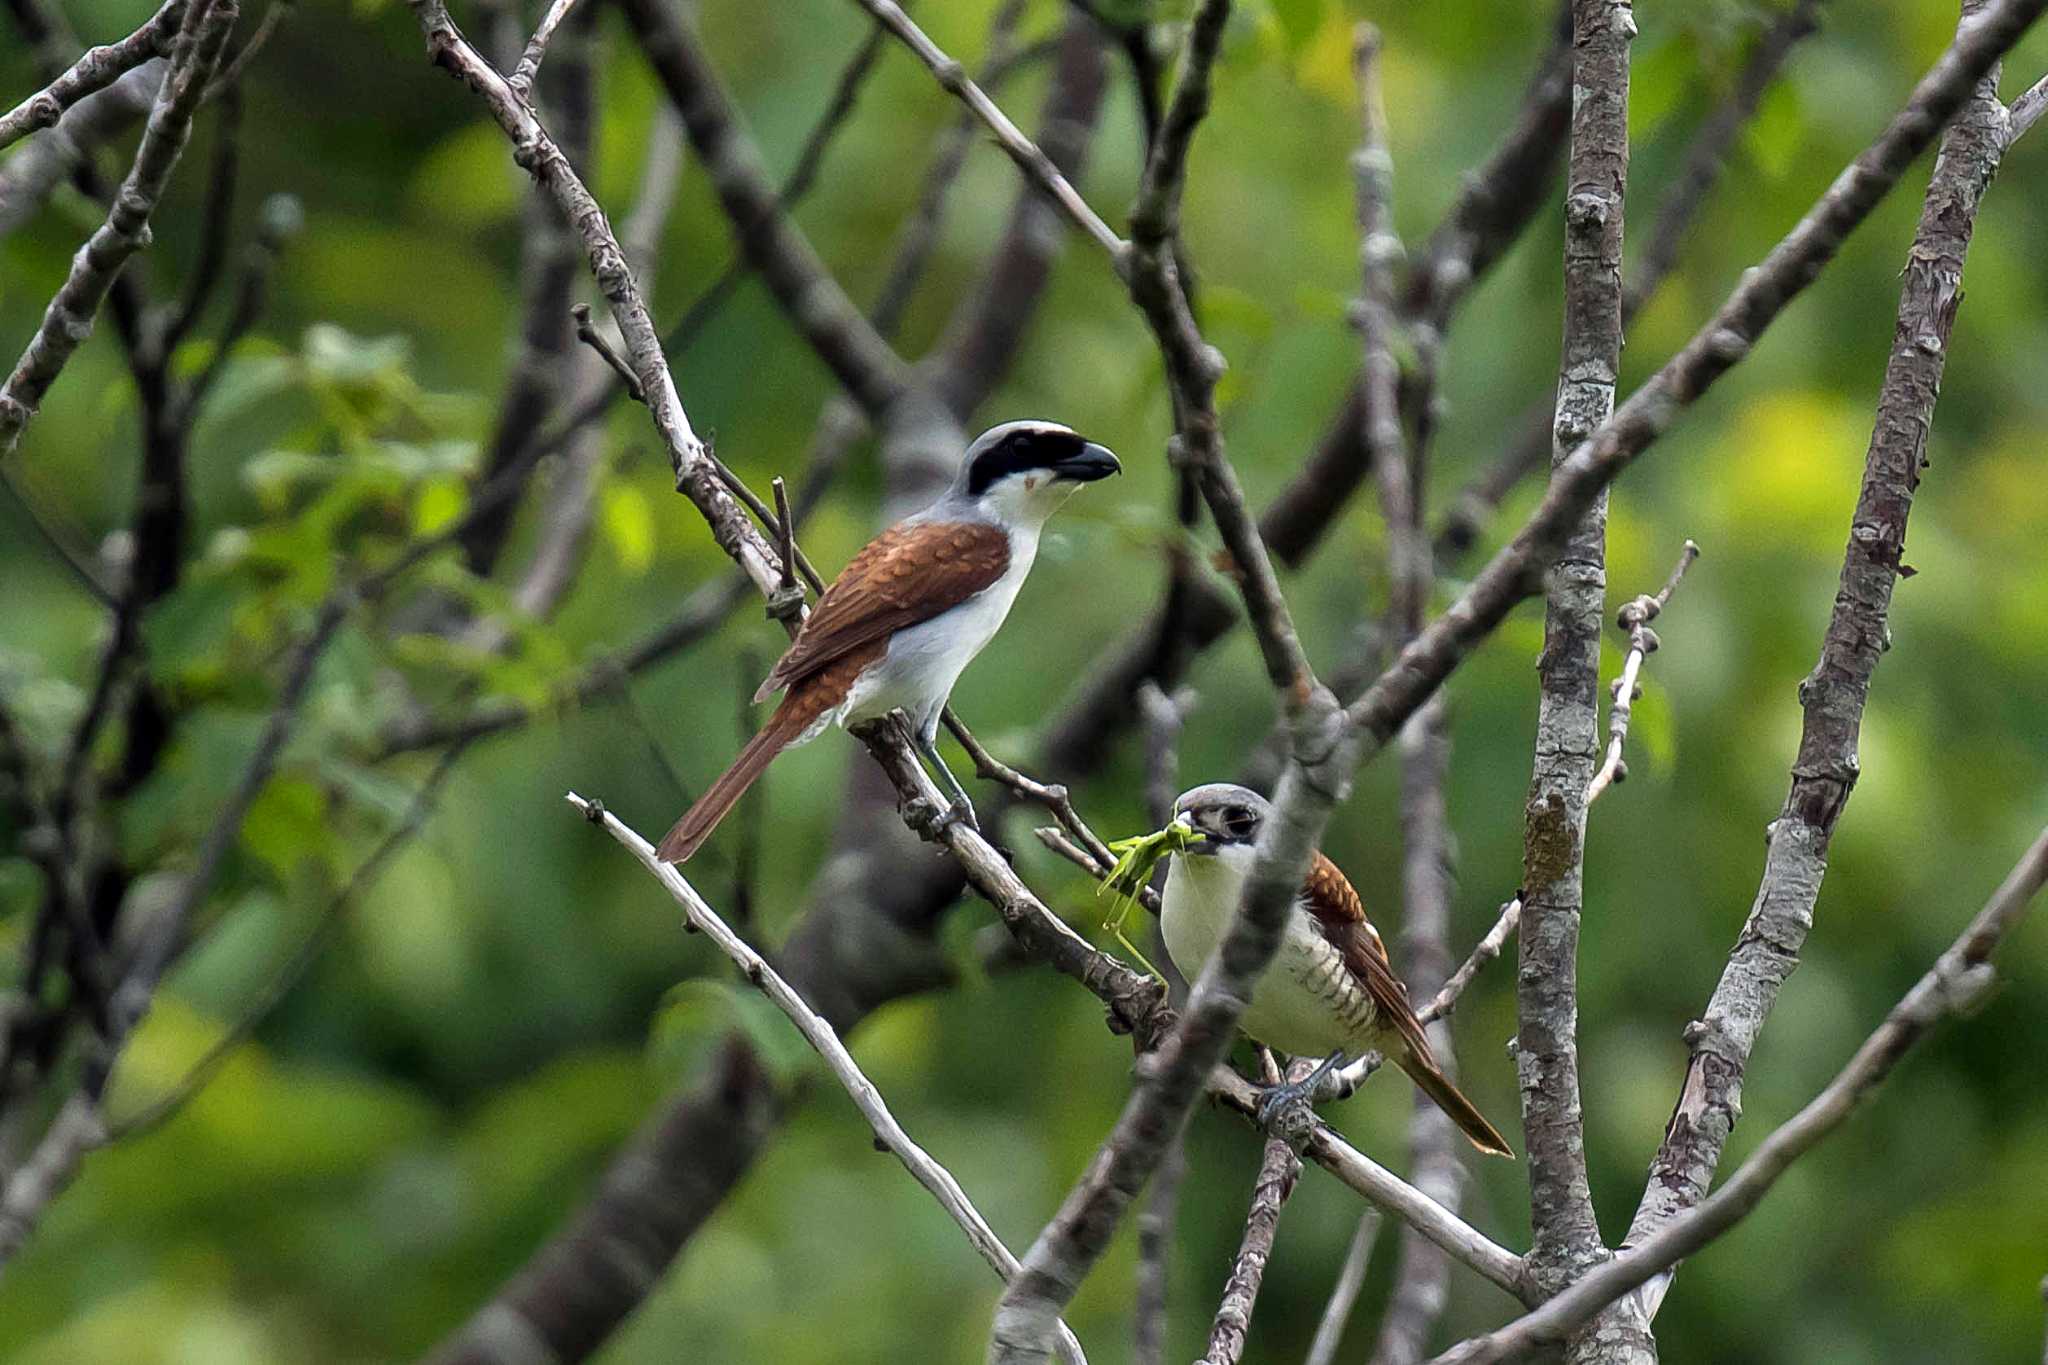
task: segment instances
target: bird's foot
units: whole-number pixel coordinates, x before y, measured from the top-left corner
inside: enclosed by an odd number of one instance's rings
[[[1336,1052],[1323,1060],[1311,1073],[1299,1080],[1271,1086],[1265,1089],[1257,1104],[1256,1119],[1269,1135],[1287,1141],[1303,1141],[1316,1124],[1314,1108],[1324,1082],[1344,1062],[1344,1053]]]
[[[942,834],[948,828],[956,824],[962,824],[979,834],[981,828],[972,802],[964,797],[956,797],[938,818],[935,827],[935,833]]]
[[[958,824],[979,832],[980,827],[971,803],[957,799],[945,807],[938,806],[936,802],[921,797],[913,800],[903,807],[906,822],[922,838],[933,843],[943,843],[948,830]]]

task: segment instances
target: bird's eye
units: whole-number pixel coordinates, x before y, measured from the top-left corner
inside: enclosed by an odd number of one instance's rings
[[[1228,807],[1223,813],[1223,826],[1225,834],[1234,839],[1248,839],[1256,832],[1257,820],[1253,812],[1245,806]]]

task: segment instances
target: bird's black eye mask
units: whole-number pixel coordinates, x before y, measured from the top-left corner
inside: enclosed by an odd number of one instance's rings
[[[1190,814],[1189,819],[1193,826],[1208,836],[1207,841],[1189,850],[1196,853],[1213,854],[1223,846],[1255,843],[1259,830],[1259,817],[1257,812],[1244,805],[1227,805],[1219,807],[1210,807]]]
[[[969,471],[969,495],[978,496],[997,481],[1011,474],[1050,467],[1059,461],[1079,454],[1086,443],[1076,434],[1054,431],[1022,431],[1010,433],[994,446],[976,457]]]
[[[1238,843],[1251,842],[1256,838],[1259,822],[1256,813],[1244,806],[1229,806],[1220,812],[1215,822],[1218,831],[1225,840]]]

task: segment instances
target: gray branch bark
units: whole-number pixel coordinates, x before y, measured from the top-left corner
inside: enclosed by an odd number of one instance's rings
[[[1704,1198],[1740,1110],[1742,1084],[1749,1056],[1812,925],[1832,834],[1857,780],[1860,724],[1876,667],[1891,638],[1888,615],[1961,292],[1961,276],[1978,209],[2008,143],[2009,115],[1997,96],[1995,62],[1976,81],[1974,94],[1945,134],[1907,261],[1894,335],[1833,610],[1815,669],[1799,686],[1804,723],[1786,802],[1770,827],[1768,852],[1756,900],[1703,1017],[1686,1030],[1692,1054],[1676,1107],[1624,1245],[1638,1245]],[[1654,1286],[1630,1306],[1646,1331],[1667,1282]],[[1655,1356],[1641,1349],[1612,1351],[1602,1359],[1644,1361]],[[1990,5],[1967,3],[1961,33]]]
[[[0,116],[0,150],[33,132],[53,126],[80,101],[110,85],[128,71],[153,58],[168,55],[181,23],[185,0],[168,0],[164,7],[132,33],[119,41],[87,50],[62,75]]]
[[[12,451],[45,395],[75,351],[90,334],[99,307],[127,260],[149,241],[149,220],[189,137],[193,117],[217,67],[238,14],[237,0],[190,0],[177,40],[177,49],[151,111],[140,146],[107,217],[77,252],[66,280],[50,302],[41,325],[0,390],[0,457]]]
[[[1583,893],[1586,792],[1598,762],[1598,672],[1605,603],[1605,494],[1597,492],[1568,532],[1548,572],[1534,767],[1526,809],[1518,1001],[1517,1057],[1531,1203],[1532,1245],[1526,1263],[1537,1292],[1552,1294],[1604,1254],[1587,1181],[1577,1050],[1577,956]],[[1613,413],[1621,348],[1622,250],[1626,179],[1629,46],[1636,30],[1630,0],[1573,0],[1574,100],[1565,207],[1564,330],[1553,430],[1552,465],[1557,469]]]
[[[1823,1091],[1761,1143],[1724,1186],[1637,1245],[1597,1267],[1541,1307],[1492,1334],[1465,1343],[1437,1358],[1433,1365],[1498,1365],[1565,1342],[1605,1307],[1715,1240],[1755,1209],[1785,1171],[1843,1123],[1885,1081],[1905,1054],[1942,1020],[1980,1005],[1996,981],[1990,958],[2021,919],[2048,878],[2048,830],[2025,853],[1964,932],[1911,989]]]

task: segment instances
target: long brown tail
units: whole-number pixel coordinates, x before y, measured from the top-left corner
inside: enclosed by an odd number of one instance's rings
[[[1514,1159],[1514,1153],[1502,1136],[1439,1068],[1432,1057],[1421,1055],[1408,1046],[1393,1049],[1393,1058],[1414,1083],[1448,1116],[1479,1151]]]
[[[677,864],[690,858],[779,753],[816,718],[817,707],[801,692],[788,695],[760,731],[747,743],[728,768],[673,826],[656,849],[659,859]]]

